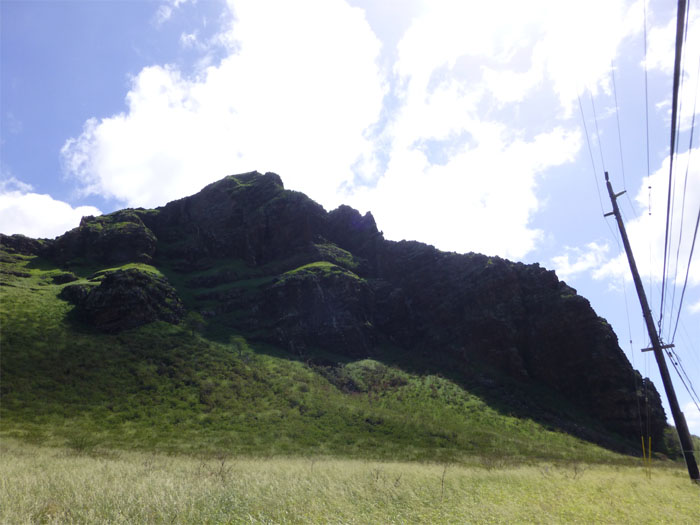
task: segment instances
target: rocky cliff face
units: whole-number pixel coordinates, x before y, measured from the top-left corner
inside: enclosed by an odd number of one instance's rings
[[[83,217],[80,226],[59,237],[47,246],[46,256],[59,263],[66,264],[87,261],[105,264],[114,264],[126,262],[150,262],[156,249],[156,238],[150,229],[145,226],[138,212],[133,210],[122,210],[108,215],[96,217],[91,216]]]
[[[77,313],[103,332],[118,332],[158,320],[174,323],[180,322],[184,315],[184,307],[175,290],[165,278],[136,268],[131,268],[124,270],[106,272],[98,285],[75,284],[64,287],[61,292],[61,297],[77,305]]]
[[[153,215],[143,214],[144,223],[158,236],[162,256],[180,261],[186,267],[196,268],[202,265],[202,259],[229,257],[241,259],[251,266],[260,266],[270,262],[288,257],[308,248],[315,233],[321,229],[326,217],[324,208],[298,192],[284,191],[281,179],[275,174],[250,173],[234,177],[229,177],[208,186],[195,196],[181,199],[168,204]]]
[[[193,196],[175,201],[155,210],[125,210],[101,217],[85,217],[79,227],[54,240],[35,243],[22,239],[4,238],[25,250],[34,251],[64,265],[76,260],[104,263],[149,262],[184,283],[177,292],[165,279],[144,281],[136,273],[106,277],[96,290],[74,290],[74,298],[92,322],[110,332],[158,319],[178,322],[184,312],[177,293],[191,298],[186,306],[216,323],[269,342],[301,355],[314,347],[349,356],[365,357],[386,345],[439,361],[448,367],[466,371],[483,366],[522,384],[539,385],[564,398],[620,435],[633,439],[638,438],[642,378],[632,369],[607,322],[595,314],[588,301],[546,269],[477,254],[445,253],[418,242],[392,242],[384,239],[370,213],[363,216],[346,205],[330,212],[300,193],[285,190],[278,175],[251,173],[224,178]],[[656,390],[647,382],[652,438],[660,442],[666,418]]]

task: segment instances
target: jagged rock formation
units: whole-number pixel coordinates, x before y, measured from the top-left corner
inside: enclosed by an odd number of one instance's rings
[[[370,213],[363,215],[346,205],[329,212],[301,193],[285,190],[279,175],[253,173],[223,178],[195,194],[154,210],[124,210],[101,217],[85,217],[79,227],[52,241],[2,240],[65,265],[75,260],[104,263],[148,262],[175,275],[190,299],[187,306],[211,320],[301,355],[315,347],[358,358],[370,355],[381,345],[391,345],[411,354],[433,357],[452,369],[466,371],[485,366],[524,384],[541,385],[574,404],[616,432],[631,439],[638,437],[642,378],[632,369],[607,322],[595,314],[588,301],[546,269],[482,255],[446,253],[421,243],[385,241]],[[184,311],[174,288],[165,280],[137,270],[108,274],[97,288],[70,284],[64,290],[65,297],[79,305],[87,319],[103,330],[116,331],[154,320],[179,321]],[[660,442],[666,419],[657,391],[648,382],[649,422],[654,440]]]
[[[126,262],[150,262],[156,248],[156,237],[143,223],[138,213],[131,210],[122,210],[111,214],[95,217],[91,216],[83,217],[79,227],[74,229],[59,237],[47,247],[45,254],[49,258],[59,263],[74,263],[86,260],[106,264],[114,264]]]
[[[0,233],[0,244],[7,249],[15,253],[23,255],[29,255],[41,253],[45,244],[44,240],[33,239],[21,234],[7,235]]]
[[[61,297],[77,305],[79,314],[100,330],[107,332],[118,332],[157,320],[173,323],[177,323],[184,317],[184,307],[175,290],[165,278],[134,268],[106,273],[98,286],[82,284],[68,285],[61,290]]]
[[[270,286],[263,293],[259,312],[254,322],[265,328],[272,340],[288,347],[293,351],[298,352],[309,346],[341,350],[351,355],[362,356],[369,355],[376,338],[375,330],[373,326],[374,296],[371,286],[353,272],[326,261],[309,264],[283,274]]]
[[[143,221],[158,237],[160,249],[165,257],[178,259],[184,267],[197,268],[203,266],[202,260],[208,258],[234,257],[245,261],[248,265],[257,266],[288,257],[308,248],[315,233],[319,231],[325,221],[326,213],[322,207],[301,193],[283,191],[282,182],[278,175],[270,173],[263,175],[253,173],[223,180],[205,187],[195,198],[188,197],[169,203],[155,214],[141,212]]]

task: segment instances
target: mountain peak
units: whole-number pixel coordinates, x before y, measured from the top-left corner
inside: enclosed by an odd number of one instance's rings
[[[153,210],[122,210],[104,216],[84,218],[80,226],[51,242],[3,238],[3,244],[21,250],[33,250],[67,269],[86,264],[106,267],[146,262],[177,285],[171,289],[165,277],[139,276],[137,270],[112,277],[94,291],[76,288],[68,295],[77,301],[95,302],[91,315],[112,331],[154,319],[176,322],[185,312],[179,305],[202,316],[225,332],[242,333],[302,357],[315,349],[355,358],[374,356],[384,348],[397,348],[410,360],[414,355],[442,370],[466,378],[484,374],[547,390],[567,400],[609,429],[629,438],[638,437],[637,407],[646,403],[634,386],[643,381],[625,357],[610,326],[594,312],[589,303],[547,269],[476,254],[445,253],[423,243],[385,241],[372,215],[344,205],[329,212],[302,193],[286,190],[278,174],[253,172],[225,177],[196,193]],[[649,424],[655,440],[661,441],[666,419],[656,390],[647,382]],[[142,294],[143,282],[158,291],[156,302],[144,298],[134,301],[142,315],[109,303]],[[505,396],[511,408],[533,415],[527,400]],[[558,414],[552,423],[571,430],[565,415]]]

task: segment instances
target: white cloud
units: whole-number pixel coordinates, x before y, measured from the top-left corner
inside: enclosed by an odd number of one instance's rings
[[[545,80],[549,81],[563,108],[568,111],[580,91],[587,88],[595,93],[602,87],[607,90],[610,62],[623,40],[640,31],[642,17],[641,2],[630,3],[623,1],[597,0],[564,3],[556,0],[536,0],[529,2],[514,0],[503,2],[460,2],[440,1],[430,2],[424,13],[407,32],[400,44],[396,72],[402,76],[411,76],[415,89],[424,90],[437,67],[444,67],[454,74],[465,74],[470,84],[483,80],[487,88],[499,99],[505,102],[521,100]],[[596,27],[595,38],[591,38],[591,27]]]
[[[601,0],[563,4],[556,0],[510,1],[505,4],[437,1],[422,5],[392,54],[384,54],[362,11],[339,1],[308,0],[302,3],[241,1],[228,2],[235,18],[231,29],[220,33],[217,41],[226,42],[230,55],[195,78],[185,78],[175,66],[146,67],[133,79],[124,114],[86,121],[82,135],[67,141],[62,151],[66,171],[79,180],[85,191],[113,198],[131,206],[155,206],[197,191],[204,185],[227,174],[252,170],[279,172],[288,187],[304,192],[330,209],[343,201],[374,213],[388,238],[416,238],[447,250],[478,251],[518,258],[535,248],[543,233],[529,226],[533,214],[541,208],[537,193],[538,184],[548,169],[574,161],[582,140],[567,118],[579,89],[606,90],[610,64],[622,41],[639,30],[640,2]],[[550,111],[525,133],[514,126],[514,116],[535,98]],[[377,61],[388,56],[396,59],[391,71],[381,71]],[[182,33],[181,45],[196,45],[196,33]],[[591,38],[588,28],[596,26],[596,38]]]
[[[161,4],[158,8],[155,15],[155,21],[157,25],[161,25],[169,20],[172,16],[174,11],[178,9],[182,5],[190,0],[167,0],[166,2]]]
[[[552,258],[552,262],[559,279],[568,279],[576,275],[589,272],[600,267],[607,259],[609,250],[609,244],[600,244],[596,242],[591,242],[586,245],[584,249],[573,247],[567,247],[566,253]]]
[[[31,185],[19,180],[13,176],[9,176],[2,180],[0,180],[0,194],[12,192],[16,192],[25,193],[33,191],[34,188]]]
[[[601,89],[606,92],[610,91],[609,80],[611,60],[615,58],[622,43],[627,38],[639,33],[642,29],[643,14],[641,1],[634,2],[597,0],[590,2],[555,2],[549,5],[545,33],[541,41],[536,44],[534,56],[543,62],[547,74],[551,79],[562,106],[567,111],[571,111],[578,94],[585,88],[595,95]],[[595,37],[590,33],[594,27]]]
[[[690,6],[687,36],[683,46],[683,65],[682,88],[680,92],[680,105],[682,113],[679,120],[681,129],[688,129],[691,125],[699,77],[698,62],[698,56],[700,56],[700,12]],[[665,24],[652,27],[649,31],[647,58],[647,64],[649,71],[660,71],[672,79],[675,60],[676,20],[675,11]],[[657,104],[657,109],[665,109],[670,120],[672,110],[670,96],[669,99]]]
[[[691,401],[683,405],[683,411],[690,433],[700,437],[700,412],[695,404]]]
[[[540,207],[535,192],[537,174],[550,167],[572,159],[579,147],[580,136],[558,128],[549,133],[538,135],[531,141],[505,139],[508,133],[504,126],[490,124],[480,131],[478,144],[455,155],[444,165],[431,165],[422,151],[410,149],[394,153],[385,174],[374,189],[356,193],[350,201],[361,209],[371,209],[386,236],[393,239],[420,239],[434,244],[441,249],[461,252],[474,251],[517,258],[532,250],[543,232],[528,228],[530,216]]]
[[[381,45],[369,28],[361,10],[350,8],[341,1],[311,0],[302,3],[245,1],[234,3],[236,19],[229,35],[236,40],[235,52],[194,79],[184,78],[176,68],[159,66],[145,68],[134,78],[127,98],[128,112],[107,118],[88,120],[81,136],[67,141],[62,151],[67,172],[78,178],[88,192],[111,196],[129,205],[154,206],[199,190],[202,186],[227,174],[257,169],[280,172],[288,187],[303,191],[328,206],[341,203],[336,188],[353,178],[351,166],[372,148],[364,133],[379,117],[385,87],[376,62]]]
[[[694,314],[700,313],[700,300],[698,300],[698,301],[694,303],[689,305],[688,308],[689,311]]]
[[[5,115],[3,126],[5,131],[12,135],[17,135],[21,133],[23,129],[23,123],[9,110]]]
[[[675,10],[670,10],[667,22],[650,27],[648,33],[647,66],[649,70],[658,70],[669,75],[673,74],[675,53],[677,19]],[[688,29],[686,38],[683,47],[688,65],[692,71],[697,67],[696,59],[698,46],[700,45],[700,37],[697,33],[698,24],[700,24],[700,13],[691,7],[689,11]]]
[[[101,210],[91,206],[82,206],[74,208],[68,203],[53,199],[50,195],[33,193],[31,186],[16,179],[12,178],[0,182],[0,231],[6,234],[14,234],[18,233],[37,238],[53,238],[79,225],[80,219],[87,215],[101,215]]]
[[[195,47],[199,44],[198,40],[197,31],[190,33],[181,33],[180,38],[180,42],[183,48],[190,48]]]
[[[670,159],[666,158],[659,169],[649,177],[644,178],[636,197],[640,209],[646,209],[649,197],[648,187],[651,186],[652,214],[642,213],[626,223],[626,228],[639,271],[645,280],[652,278],[657,282],[661,281],[663,268],[669,164]],[[680,286],[684,281],[698,211],[700,207],[700,164],[696,161],[700,153],[700,148],[695,148],[690,156],[686,153],[678,155],[675,162],[674,175],[676,177],[671,218],[671,225],[667,267],[670,278],[676,277],[676,283]],[[627,272],[627,260],[623,253],[602,266],[594,275],[597,279],[620,276]],[[697,255],[700,247],[696,246],[690,269],[688,283],[690,287],[700,285],[700,259]],[[685,204],[683,207],[683,193],[685,172],[689,159],[691,160],[685,192]],[[683,235],[679,246],[679,236],[681,232],[681,225]],[[679,270],[676,274],[676,263]]]
[[[564,120],[534,121],[529,139],[512,124],[521,104],[532,103],[532,98],[546,96],[544,106],[560,107],[560,116],[566,116],[579,89],[588,85],[593,91],[606,87],[610,61],[622,41],[636,30],[630,21],[640,6],[621,2],[569,3],[542,0],[538,2],[479,3],[431,2],[413,22],[398,45],[398,57],[394,68],[396,97],[399,103],[382,135],[388,162],[374,189],[356,192],[350,199],[354,205],[372,211],[389,238],[418,238],[444,249],[462,251],[473,250],[519,258],[533,249],[543,233],[528,227],[532,215],[540,209],[537,193],[538,178],[550,168],[573,161],[580,147],[580,134],[562,127]],[[591,40],[585,28],[592,15],[605,19],[601,38]]]

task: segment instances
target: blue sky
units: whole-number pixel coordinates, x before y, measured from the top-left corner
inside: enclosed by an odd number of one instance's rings
[[[129,206],[154,207],[192,193],[225,175],[253,170],[278,172],[288,188],[303,191],[330,210],[343,202],[373,214],[387,239],[418,239],[444,250],[497,255],[550,268],[590,300],[597,312],[612,324],[631,362],[662,389],[653,358],[638,351],[648,343],[613,221],[602,217],[610,208],[603,182],[603,165],[610,173],[615,189],[629,192],[621,201],[635,251],[658,318],[667,191],[675,2],[647,1],[648,165],[644,78],[644,2],[626,0],[498,2],[323,0],[269,2],[245,0],[71,1],[1,1],[0,155],[0,231],[52,238],[77,225],[82,215],[104,213]],[[700,1],[691,1],[682,96],[680,146],[676,166],[670,266],[679,286],[670,283],[662,337],[670,341],[700,202],[700,158],[688,152],[700,57]],[[694,256],[676,342],[676,352],[697,391],[700,380],[700,266]],[[691,429],[700,435],[700,413],[674,374]]]

